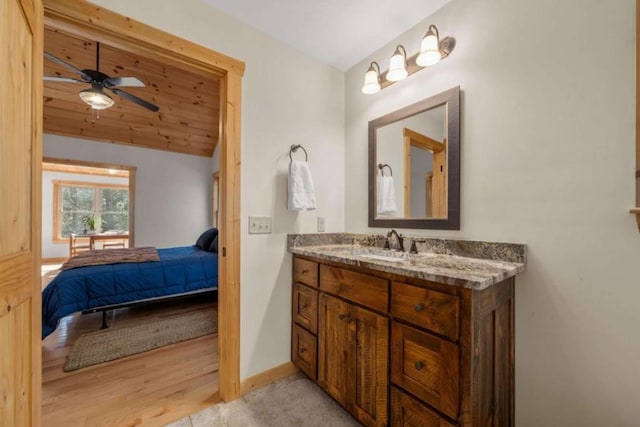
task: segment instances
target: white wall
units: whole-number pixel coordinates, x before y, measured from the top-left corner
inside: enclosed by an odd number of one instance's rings
[[[60,243],[53,241],[54,235],[53,218],[54,208],[53,204],[54,198],[54,185],[53,181],[75,181],[97,183],[121,185],[128,185],[129,183],[127,178],[93,175],[87,175],[47,171],[43,171],[42,178],[42,258],[59,258],[69,256],[69,245],[68,241]]]
[[[135,246],[171,247],[193,245],[201,233],[211,225],[211,158],[120,145],[45,134],[43,146],[44,155],[48,157],[89,161],[121,165],[136,166],[135,209]]]
[[[244,61],[246,66],[242,90],[242,172],[241,303],[241,377],[245,378],[290,360],[291,255],[286,252],[286,233],[315,232],[317,215],[326,217],[326,231],[342,231],[344,227],[344,193],[345,170],[344,147],[344,74],[196,0],[185,0],[180,2],[147,0],[132,2],[128,0],[96,0],[95,3],[153,26]],[[310,212],[290,212],[286,210],[288,151],[291,144],[303,144],[309,154],[309,163],[314,179],[318,209]],[[273,235],[248,235],[248,215],[273,216]]]
[[[516,420],[518,426],[637,426],[640,397],[640,309],[639,264],[640,236],[628,209],[634,204],[635,48],[635,8],[633,0],[602,1],[598,0],[454,0],[418,26],[407,31],[349,71],[346,80],[346,157],[363,160],[351,163],[347,177],[346,222],[349,232],[384,231],[367,228],[367,121],[457,85],[462,88],[461,145],[461,231],[410,231],[428,236],[528,243],[528,270],[516,279]],[[370,60],[387,61],[397,43],[403,43],[409,52],[415,52],[429,23],[437,24],[441,35],[454,35],[458,44],[448,59],[374,95],[364,95],[359,91]]]

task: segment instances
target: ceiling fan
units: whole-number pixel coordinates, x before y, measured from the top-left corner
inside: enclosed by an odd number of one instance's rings
[[[44,76],[45,81],[69,82],[74,83],[87,83],[91,85],[91,88],[80,91],[79,95],[82,100],[94,109],[100,110],[112,107],[114,103],[113,99],[104,91],[106,89],[121,97],[137,104],[154,112],[158,111],[159,107],[117,87],[145,87],[144,83],[135,77],[111,77],[99,71],[99,56],[100,44],[96,42],[96,70],[87,69],[81,70],[49,53],[44,51],[44,56],[48,59],[58,64],[79,75],[81,79],[57,76]]]

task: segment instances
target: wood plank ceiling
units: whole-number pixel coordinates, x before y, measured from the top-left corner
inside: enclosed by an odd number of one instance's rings
[[[100,43],[100,71],[112,77],[138,77],[147,87],[123,87],[122,89],[160,107],[156,113],[109,92],[115,103],[113,107],[99,111],[93,110],[79,98],[79,91],[90,88],[89,83],[44,82],[44,132],[48,133],[203,156],[212,156],[220,134],[220,78],[196,69],[185,69],[165,61],[138,56]],[[44,50],[81,70],[96,68],[96,42],[70,35],[54,29],[45,28],[44,41]],[[67,69],[45,58],[44,63],[44,74],[80,78]]]

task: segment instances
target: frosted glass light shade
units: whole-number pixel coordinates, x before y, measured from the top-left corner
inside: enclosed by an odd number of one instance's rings
[[[373,62],[365,74],[364,83],[361,91],[365,94],[373,94],[379,92],[381,89],[379,78],[379,67],[377,70],[373,65],[377,66],[377,63]]]
[[[93,88],[87,89],[79,92],[79,97],[93,109],[100,110],[109,108],[113,106],[115,101],[110,97],[99,88]]]
[[[392,81],[398,81],[403,79],[407,77],[408,73],[406,69],[406,54],[402,46],[398,46],[390,60],[390,64],[388,72],[386,76],[387,80]]]
[[[432,25],[422,40],[421,45],[420,53],[416,59],[417,64],[424,67],[436,64],[438,62],[442,59],[442,55],[440,51],[440,46],[438,33],[436,27]]]

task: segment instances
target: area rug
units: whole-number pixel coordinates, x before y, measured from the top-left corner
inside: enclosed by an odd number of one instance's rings
[[[210,309],[181,314],[164,319],[137,323],[129,326],[115,327],[85,334],[81,336],[76,340],[64,366],[63,370],[67,372],[152,350],[157,348],[217,332],[217,311]]]

